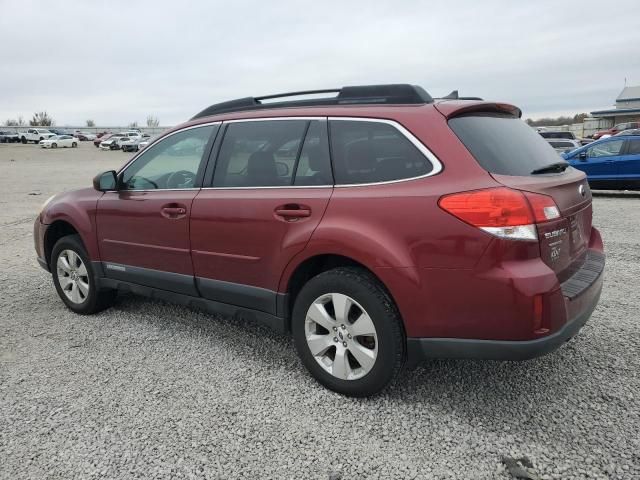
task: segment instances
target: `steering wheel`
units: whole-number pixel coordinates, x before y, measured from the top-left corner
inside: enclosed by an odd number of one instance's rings
[[[180,170],[170,174],[166,182],[167,188],[189,188],[193,186],[195,182],[196,175],[192,172],[185,170]]]
[[[142,180],[153,186],[156,189],[160,188],[159,187],[157,183],[145,177],[139,176],[134,176],[133,178],[129,180],[129,182],[130,184],[132,179],[134,182],[134,187],[135,185],[135,181],[138,180]],[[132,188],[130,189],[134,189],[136,188]]]

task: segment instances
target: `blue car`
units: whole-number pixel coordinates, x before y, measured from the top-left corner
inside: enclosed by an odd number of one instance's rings
[[[592,189],[640,189],[640,136],[614,136],[597,141],[563,154],[562,157],[574,167],[585,172]]]

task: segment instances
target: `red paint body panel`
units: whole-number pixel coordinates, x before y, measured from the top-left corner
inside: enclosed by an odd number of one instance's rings
[[[98,204],[97,236],[99,243],[100,257],[103,262],[110,262],[188,275],[193,275],[193,270],[190,252],[189,225],[189,216],[192,201],[199,190],[135,191],[106,192]],[[166,218],[162,213],[162,206],[179,207],[186,209],[185,215],[179,218]]]
[[[40,221],[46,225],[50,225],[57,221],[63,221],[71,225],[80,235],[89,255],[93,259],[100,259],[96,233],[96,211],[98,199],[102,196],[102,192],[98,192],[92,188],[86,188],[78,190],[63,193],[57,195],[49,204],[40,215]]]
[[[303,250],[323,216],[331,195],[333,187],[321,188],[203,189],[194,200],[191,218],[191,245],[196,276],[259,287],[277,291],[282,271],[294,256]],[[308,207],[311,212],[309,217],[287,220],[276,215],[275,210],[289,204]]]

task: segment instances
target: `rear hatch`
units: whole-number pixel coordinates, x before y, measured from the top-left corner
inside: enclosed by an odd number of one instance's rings
[[[592,196],[584,173],[569,166],[559,155],[536,131],[520,120],[518,109],[499,111],[482,111],[479,105],[474,110],[448,119],[450,127],[482,167],[498,182],[511,189],[545,195],[552,198],[559,212],[559,216],[536,224],[541,258],[557,275],[561,283],[579,269],[584,262],[591,232],[592,212]]]

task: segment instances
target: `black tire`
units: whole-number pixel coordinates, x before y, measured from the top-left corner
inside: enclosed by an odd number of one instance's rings
[[[24,137],[21,137],[21,140],[22,144],[27,144],[27,140],[26,137],[22,136]]]
[[[383,390],[401,372],[406,356],[406,338],[401,317],[394,302],[382,284],[369,272],[361,268],[349,267],[340,267],[321,273],[307,282],[296,297],[292,315],[292,331],[297,352],[305,366],[316,380],[329,389],[348,396],[363,397],[374,395]],[[344,380],[336,377],[322,368],[311,353],[305,337],[305,321],[308,309],[316,299],[327,293],[338,293],[347,295],[360,304],[369,315],[374,324],[377,336],[377,357],[371,370],[363,377],[353,380]]]
[[[85,315],[97,313],[111,306],[116,296],[117,292],[111,289],[104,289],[98,290],[95,278],[95,271],[83,245],[79,235],[70,235],[61,238],[57,241],[52,250],[50,266],[55,287],[58,294],[61,299],[69,309],[76,313]],[[71,250],[79,256],[86,267],[89,290],[88,294],[82,303],[73,303],[63,292],[58,275],[57,263],[60,255],[64,250]]]
[[[76,142],[72,142],[72,148],[76,148],[77,147],[77,143]]]
[[[56,143],[52,143],[51,147],[53,148],[57,148],[57,144]]]

